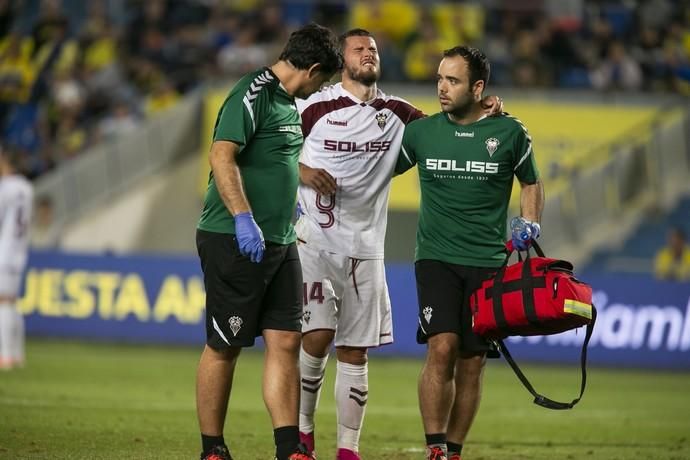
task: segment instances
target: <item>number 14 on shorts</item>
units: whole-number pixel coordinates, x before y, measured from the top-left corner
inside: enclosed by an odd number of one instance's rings
[[[319,304],[323,304],[324,301],[323,288],[322,282],[317,282],[309,283],[305,282],[303,285],[303,300],[305,307],[311,301],[315,301]]]

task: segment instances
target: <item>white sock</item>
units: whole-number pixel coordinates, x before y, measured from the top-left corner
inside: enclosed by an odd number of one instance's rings
[[[11,365],[13,358],[12,347],[13,341],[14,309],[13,305],[6,303],[0,303],[0,365],[7,366]]]
[[[299,431],[305,433],[310,433],[314,431],[314,414],[318,405],[322,386],[324,378],[328,355],[322,358],[318,358],[308,354],[302,347],[300,350],[300,371],[301,383],[300,402]]]
[[[338,361],[335,388],[335,394],[338,424],[337,429],[337,447],[348,449],[358,453],[359,440],[368,396],[368,369],[367,364],[359,365],[350,364]]]
[[[24,319],[23,315],[16,306],[13,309],[13,316],[12,345],[11,354],[15,364],[23,365],[25,361],[25,332]]]

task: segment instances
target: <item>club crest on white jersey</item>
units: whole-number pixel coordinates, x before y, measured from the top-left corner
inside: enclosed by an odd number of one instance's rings
[[[378,125],[381,130],[384,130],[387,121],[388,115],[389,114],[382,112],[378,112],[375,117]]]

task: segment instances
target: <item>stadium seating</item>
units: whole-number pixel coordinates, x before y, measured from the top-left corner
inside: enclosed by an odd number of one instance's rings
[[[600,250],[593,255],[586,269],[590,271],[611,271],[616,272],[625,271],[632,272],[651,273],[653,269],[653,262],[656,252],[665,245],[668,229],[672,227],[678,227],[690,232],[690,195],[678,202],[676,206],[667,213],[658,214],[653,210],[648,213],[648,217],[644,218],[620,247]]]

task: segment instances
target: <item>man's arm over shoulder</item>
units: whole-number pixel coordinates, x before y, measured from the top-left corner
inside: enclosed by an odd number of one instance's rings
[[[502,100],[499,96],[493,95],[488,95],[483,98],[480,102],[482,108],[487,116],[498,116],[503,114],[504,105]]]
[[[403,138],[400,150],[394,171],[394,176],[403,173],[417,164],[417,156],[414,143],[415,135],[419,122],[415,121],[407,124],[404,130]]]

